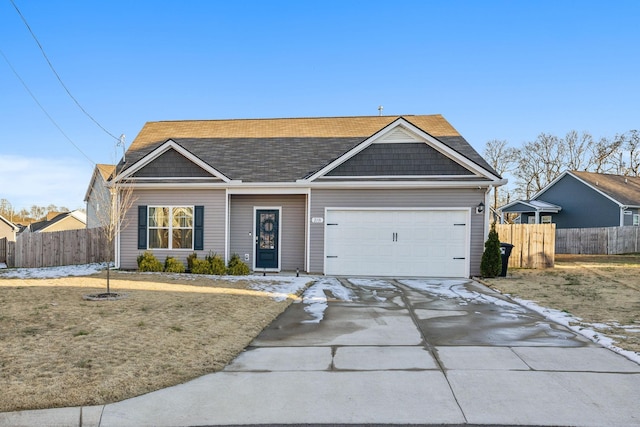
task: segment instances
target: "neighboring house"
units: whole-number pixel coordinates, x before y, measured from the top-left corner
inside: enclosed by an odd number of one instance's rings
[[[506,183],[441,115],[393,116],[147,122],[126,152],[127,162],[113,180],[124,185],[133,185],[136,202],[116,243],[116,264],[123,269],[136,269],[136,256],[149,249],[162,261],[172,255],[183,261],[194,251],[201,257],[214,252],[228,260],[235,252],[256,272],[296,271],[334,275],[372,275],[462,277],[479,274],[479,267],[488,225],[487,200],[489,189]]]
[[[528,201],[519,200],[508,204],[500,208],[501,213],[516,213],[520,215],[520,223],[555,223],[557,228],[580,228],[640,225],[640,178],[616,175],[574,171],[566,171],[535,195]]]
[[[16,241],[16,234],[20,231],[19,227],[8,220],[1,215],[0,216],[0,239],[5,238],[9,241]]]
[[[24,230],[28,232],[36,232],[38,233],[82,229],[86,228],[86,215],[81,211],[75,210],[71,212],[55,213],[48,214],[47,219],[32,223]]]
[[[92,175],[89,186],[85,195],[87,223],[85,228],[95,228],[104,226],[104,219],[101,219],[100,213],[104,210],[109,208],[110,195],[106,184],[110,179],[115,169],[115,165],[103,164],[97,164]]]

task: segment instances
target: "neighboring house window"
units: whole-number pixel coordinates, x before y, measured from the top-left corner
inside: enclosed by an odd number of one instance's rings
[[[148,247],[151,249],[193,249],[194,211],[194,207],[158,207],[150,206],[148,209]]]
[[[634,214],[633,217],[633,225],[636,226],[640,226],[640,215],[638,214]]]
[[[541,216],[541,223],[544,224],[551,224],[552,222],[552,217],[551,215]]]
[[[528,219],[528,224],[533,224],[537,223],[534,221],[536,220],[535,216],[529,216]]]

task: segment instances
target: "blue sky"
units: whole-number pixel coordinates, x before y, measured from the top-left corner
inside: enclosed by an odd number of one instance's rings
[[[146,122],[160,120],[378,115],[377,106],[384,105],[384,114],[443,114],[479,152],[490,139],[504,139],[516,147],[543,132],[564,136],[569,130],[588,131],[596,138],[640,128],[640,31],[638,27],[640,1],[329,1],[94,1],[14,0],[66,86],[87,112],[113,135],[126,134],[127,147]],[[84,115],[61,87],[10,0],[0,0],[0,50],[67,137],[51,123],[0,55],[0,198],[6,198],[17,208],[52,204],[81,208],[94,163],[109,163],[115,160],[115,140]]]

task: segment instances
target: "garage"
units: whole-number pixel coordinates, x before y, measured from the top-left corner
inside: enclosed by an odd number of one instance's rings
[[[325,218],[325,274],[330,275],[418,276],[439,277],[469,277],[469,223],[470,211],[466,209],[353,209],[327,208]]]

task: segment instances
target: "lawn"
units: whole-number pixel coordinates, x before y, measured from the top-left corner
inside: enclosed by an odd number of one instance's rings
[[[85,301],[82,295],[106,291],[105,272],[93,276],[47,279],[0,279],[0,412],[28,409],[104,404],[117,401],[181,383],[205,374],[219,371],[240,352],[294,300],[304,287],[305,280],[291,278],[290,284],[266,283],[262,277],[250,280],[218,279],[203,276],[148,274],[112,272],[111,291],[126,294],[126,298],[116,301]],[[251,282],[259,281],[267,291],[257,291]],[[268,291],[284,290],[285,296]]]
[[[510,269],[506,278],[485,279],[484,283],[501,292],[520,299],[534,301],[541,306],[563,311],[580,319],[572,325],[591,329],[614,340],[614,345],[625,350],[640,352],[640,255],[628,255],[599,256],[591,255],[556,255],[555,267],[550,269],[531,270],[523,269]]]

